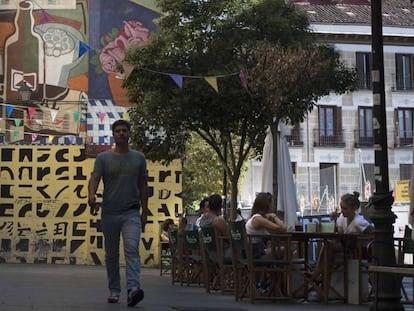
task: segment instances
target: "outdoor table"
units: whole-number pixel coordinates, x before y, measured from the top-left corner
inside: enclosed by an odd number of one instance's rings
[[[373,239],[373,236],[369,234],[346,234],[318,232],[288,232],[286,233],[275,233],[270,235],[272,240],[279,239],[282,241],[288,240],[290,245],[294,245],[298,255],[304,258],[304,269],[292,270],[301,273],[304,279],[304,298],[306,299],[309,292],[313,290],[317,291],[321,296],[324,303],[328,304],[329,292],[332,288],[345,302],[348,302],[348,273],[347,259],[351,258],[359,260],[359,265],[364,257],[364,244]],[[342,244],[344,249],[342,263],[343,267],[339,270],[331,270],[328,260],[328,251],[323,252],[322,280],[321,284],[316,283],[310,278],[315,268],[314,261],[320,255],[310,256],[311,250],[316,244],[318,249],[333,242],[338,242]],[[331,272],[340,271],[344,274],[344,292],[342,296],[331,286],[330,281]],[[292,256],[292,251],[287,251],[287,256]],[[349,249],[353,250],[352,254],[349,253]]]

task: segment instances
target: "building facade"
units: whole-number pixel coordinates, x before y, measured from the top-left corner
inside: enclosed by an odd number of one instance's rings
[[[356,68],[358,77],[358,89],[353,93],[341,95],[331,94],[321,99],[303,123],[293,125],[287,137],[296,184],[297,196],[302,214],[317,213],[325,213],[335,209],[342,194],[356,191],[360,192],[360,199],[367,200],[370,194],[375,191],[374,165],[373,98],[371,74],[372,62],[371,22],[370,1],[366,0],[291,0],[298,8],[309,16],[311,27],[321,43],[333,45],[346,65]],[[396,202],[404,202],[408,201],[408,187],[411,174],[413,159],[414,76],[414,9],[409,0],[388,0],[383,2],[383,14],[384,64],[388,152],[390,187],[394,192]],[[252,161],[247,177],[242,188],[242,199],[251,200],[255,192],[260,191],[260,183],[249,183],[250,180],[260,181],[261,162]]]

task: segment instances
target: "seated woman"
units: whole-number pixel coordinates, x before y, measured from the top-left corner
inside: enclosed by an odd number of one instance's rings
[[[162,230],[161,234],[160,235],[160,242],[162,247],[162,251],[169,251],[169,231],[173,229],[174,227],[174,223],[173,219],[169,218],[167,219],[165,219],[161,226]]]
[[[331,220],[335,220],[336,224],[336,229],[338,233],[347,234],[357,234],[355,233],[364,234],[373,232],[374,226],[358,212],[360,206],[359,195],[358,191],[352,194],[348,193],[341,196],[340,205],[341,213],[338,218],[337,212],[331,213]],[[317,264],[317,268],[313,274],[313,277],[317,280],[321,278],[322,268],[324,264],[323,260],[324,256],[323,255],[326,250],[327,252],[328,266],[331,270],[334,265],[338,263],[336,259],[343,258],[344,252],[352,253],[355,249],[356,245],[351,245],[347,244],[345,249],[342,243],[335,242],[330,242],[322,248],[321,252],[320,252]]]
[[[273,232],[286,232],[287,228],[281,220],[275,214],[271,212],[272,196],[270,193],[259,193],[254,201],[251,212],[251,216],[246,223],[246,234],[251,235],[267,235]],[[271,249],[266,247],[265,241],[258,237],[252,239],[252,249],[254,258],[268,258],[272,257]],[[275,254],[278,257],[282,254]]]

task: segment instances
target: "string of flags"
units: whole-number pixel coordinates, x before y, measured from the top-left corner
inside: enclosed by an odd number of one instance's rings
[[[169,76],[175,83],[179,88],[183,87],[184,78],[195,79],[203,79],[218,93],[219,91],[217,79],[219,78],[236,75],[238,74],[241,82],[241,85],[245,88],[247,88],[247,82],[246,77],[242,69],[240,72],[220,75],[198,76],[183,75],[176,73],[170,73],[162,72],[144,68],[139,69],[159,74]],[[34,0],[32,0],[40,9],[41,13],[40,18],[40,24],[48,23],[53,20],[52,16]],[[79,45],[78,58],[82,57],[86,53],[91,50],[92,50],[90,46],[84,42],[80,40]],[[126,80],[131,73],[135,68],[133,65],[128,64],[124,62],[119,63],[123,66],[124,72],[123,76]]]

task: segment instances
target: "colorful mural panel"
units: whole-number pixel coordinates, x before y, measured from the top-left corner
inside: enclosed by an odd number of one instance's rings
[[[0,262],[19,263],[104,264],[103,238],[100,226],[100,213],[92,213],[87,204],[87,184],[95,158],[87,158],[85,148],[81,146],[10,146],[0,146]],[[167,167],[153,162],[148,163],[150,193],[149,206],[151,213],[149,221],[142,236],[141,251],[141,260],[144,265],[151,266],[158,264],[159,224],[166,218],[176,219],[182,212],[181,200],[179,196],[181,192],[181,164],[178,160]],[[97,193],[98,199],[102,197],[101,188]]]

